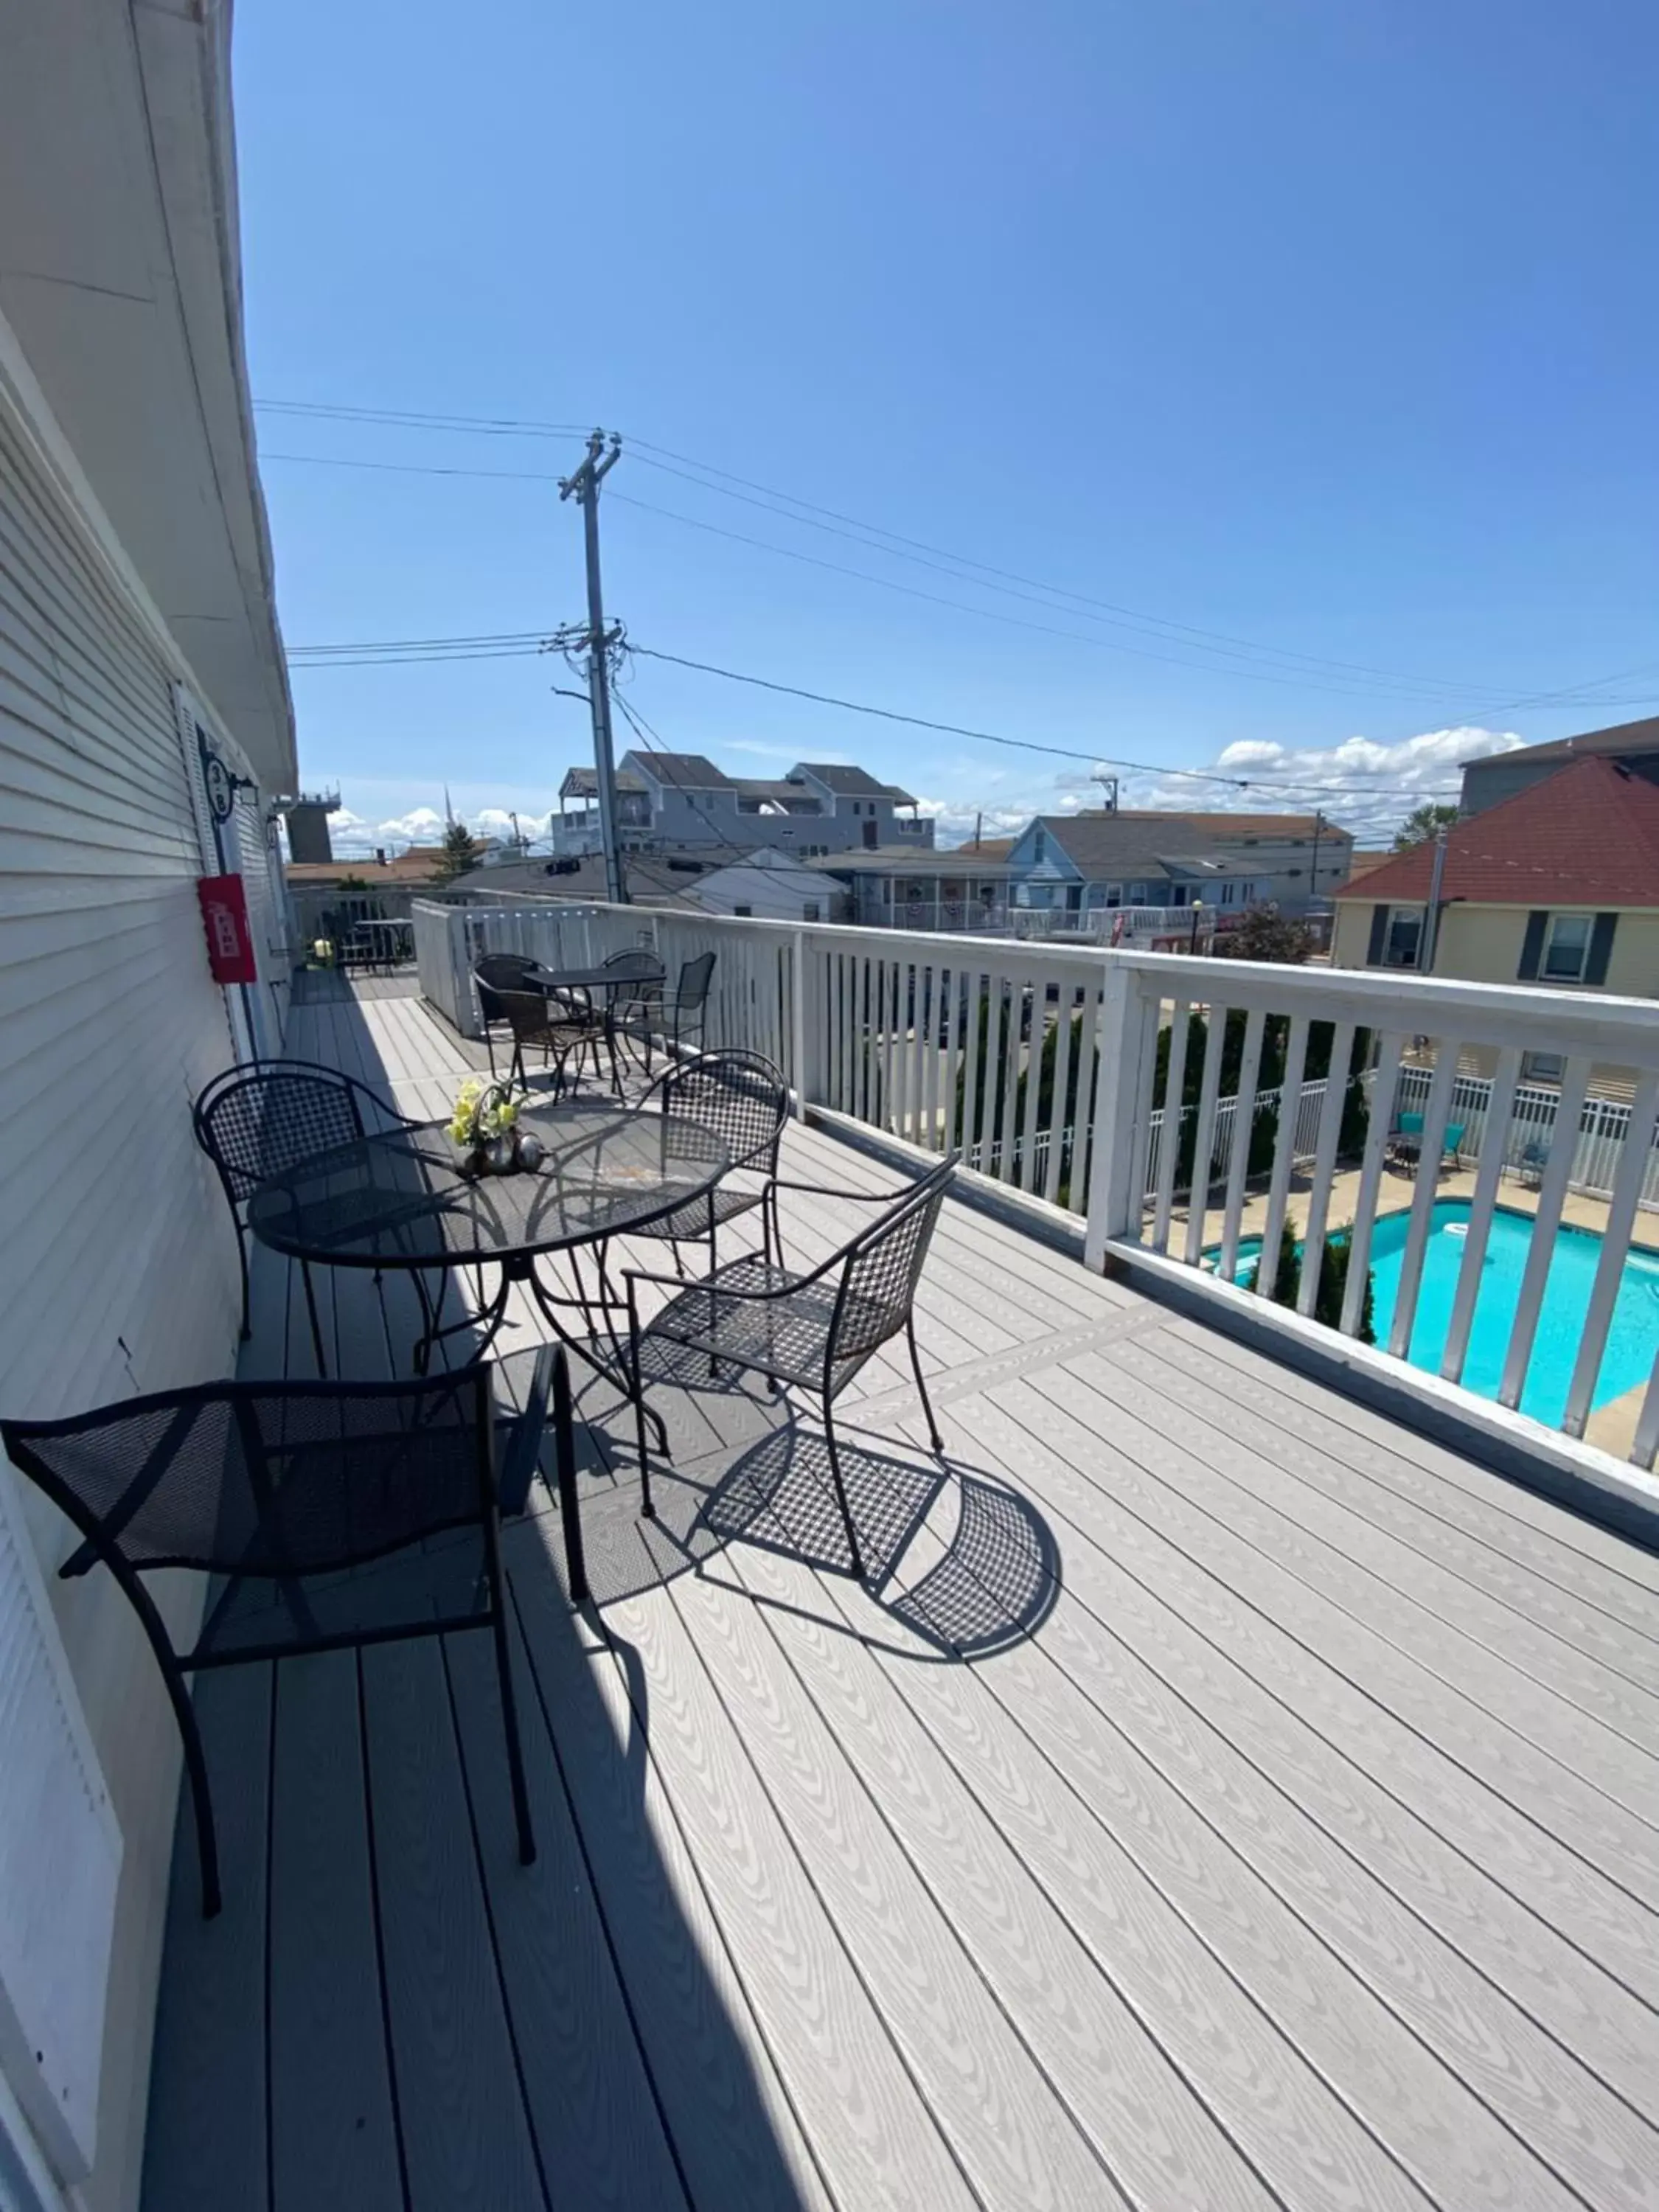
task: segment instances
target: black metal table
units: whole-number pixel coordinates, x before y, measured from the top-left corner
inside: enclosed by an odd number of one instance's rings
[[[407,1272],[414,1279],[426,1324],[414,1356],[422,1372],[441,1338],[466,1327],[477,1331],[481,1355],[501,1329],[513,1285],[525,1283],[560,1340],[620,1388],[628,1388],[612,1332],[609,1354],[599,1344],[599,1317],[621,1307],[605,1276],[603,1249],[607,1241],[675,1212],[712,1189],[731,1164],[729,1147],[717,1133],[684,1117],[588,1103],[522,1104],[517,1127],[540,1138],[546,1157],[534,1172],[471,1178],[442,1122],[372,1134],[330,1150],[261,1185],[248,1202],[248,1227],[262,1243],[291,1257],[315,1264]],[[444,1291],[453,1270],[492,1266],[501,1270],[495,1293],[476,1316],[441,1326]],[[538,1256],[565,1254],[577,1289],[574,1299],[551,1291],[536,1273]],[[575,1258],[582,1247],[599,1247],[597,1292],[590,1297]],[[589,1334],[579,1339],[564,1326],[558,1308],[580,1308]],[[435,1271],[443,1286],[434,1306],[424,1278]],[[319,1372],[325,1357],[313,1315]]]
[[[623,1091],[621,1073],[617,1054],[617,1018],[618,999],[630,998],[648,1006],[654,994],[659,1000],[667,981],[665,963],[641,948],[637,957],[652,962],[650,969],[630,974],[605,965],[582,969],[553,970],[532,963],[527,979],[534,988],[548,993],[589,993],[603,989],[607,994],[603,1012],[612,1066],[613,1086],[619,1097]],[[649,1026],[646,1026],[644,1064],[647,1078],[651,1068],[651,1042]]]

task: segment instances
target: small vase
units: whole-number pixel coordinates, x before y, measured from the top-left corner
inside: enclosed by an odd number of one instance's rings
[[[532,1130],[516,1131],[513,1139],[516,1167],[520,1172],[533,1173],[541,1166],[545,1157],[544,1147],[540,1139]]]

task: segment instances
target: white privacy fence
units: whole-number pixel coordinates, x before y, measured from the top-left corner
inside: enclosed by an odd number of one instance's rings
[[[1393,970],[1346,971],[1103,948],[1074,939],[1032,942],[605,907],[500,894],[468,907],[416,906],[417,956],[422,992],[465,1034],[480,1034],[470,968],[485,950],[520,950],[552,969],[591,967],[617,950],[654,945],[673,983],[681,963],[708,949],[717,955],[705,1042],[763,1051],[785,1071],[800,1099],[935,1153],[951,1150],[1011,1195],[1080,1215],[1091,1264],[1117,1258],[1182,1273],[1197,1295],[1230,1302],[1270,1295],[1272,1268],[1249,1293],[1231,1285],[1246,1209],[1272,1252],[1288,1222],[1302,1252],[1291,1329],[1361,1334],[1380,1201],[1409,1215],[1389,1232],[1391,1299],[1382,1334],[1395,1361],[1413,1349],[1441,1159],[1450,1136],[1474,1181],[1444,1337],[1431,1355],[1444,1383],[1462,1382],[1480,1303],[1484,1341],[1502,1330],[1501,1376],[1486,1388],[1503,1408],[1519,1408],[1534,1369],[1544,1295],[1568,1192],[1598,1195],[1605,1235],[1552,1422],[1581,1437],[1594,1405],[1638,1213],[1659,1203],[1659,1005],[1589,994],[1448,982]],[[1495,1319],[1480,1296],[1501,1191],[1536,1215],[1525,1257]],[[1425,1164],[1412,1186],[1383,1176],[1401,1114],[1421,1117],[1409,1144]],[[1646,1390],[1629,1455],[1650,1467],[1659,1439],[1659,1390]],[[1529,1054],[1558,1054],[1565,1069],[1559,1090],[1519,1081]],[[1620,1070],[1626,1102],[1601,1096],[1608,1070]],[[1208,1164],[1198,1202],[1188,1189],[1194,1160]],[[1352,1067],[1369,1111],[1348,1109]],[[1338,1228],[1342,1266],[1325,1256]]]

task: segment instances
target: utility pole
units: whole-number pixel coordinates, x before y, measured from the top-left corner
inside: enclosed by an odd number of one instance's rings
[[[1448,833],[1443,828],[1436,834],[1428,902],[1419,934],[1418,967],[1421,971],[1432,974],[1435,957],[1448,844]]]
[[[1318,898],[1318,874],[1319,852],[1322,826],[1322,811],[1316,810],[1314,818],[1314,833],[1312,850],[1312,881],[1310,888],[1310,898]]]
[[[586,459],[571,477],[560,480],[561,501],[574,496],[583,510],[588,616],[587,633],[589,696],[592,722],[597,786],[608,896],[612,903],[628,903],[626,877],[618,839],[607,653],[613,639],[605,629],[601,586],[599,524],[599,489],[604,478],[620,457],[621,438],[596,429],[588,438]]]
[[[1103,812],[1115,813],[1118,810],[1119,781],[1117,775],[1098,773],[1089,779],[1101,784],[1103,790]]]

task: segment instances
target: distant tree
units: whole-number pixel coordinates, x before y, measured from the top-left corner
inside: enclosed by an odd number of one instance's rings
[[[476,839],[463,822],[452,822],[446,831],[440,867],[441,877],[447,880],[467,872],[474,866],[477,855]]]
[[[1405,852],[1422,843],[1431,841],[1442,829],[1449,829],[1459,820],[1460,809],[1455,803],[1425,801],[1416,807],[1408,816],[1394,837],[1392,849],[1397,853]]]
[[[1212,950],[1217,956],[1286,964],[1304,963],[1316,948],[1316,936],[1306,922],[1282,915],[1275,905],[1255,905],[1245,912],[1236,929],[1217,935]]]

